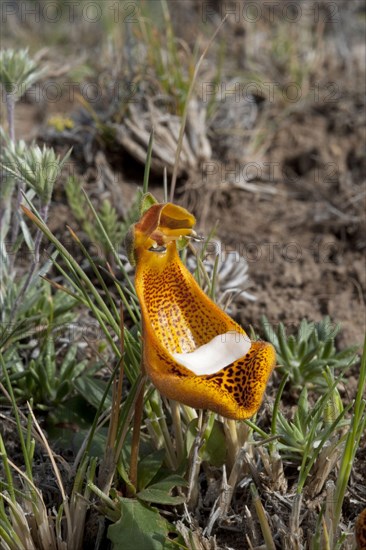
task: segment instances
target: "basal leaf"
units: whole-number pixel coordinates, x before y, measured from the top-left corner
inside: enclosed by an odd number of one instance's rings
[[[149,507],[138,500],[122,498],[120,498],[121,514],[119,521],[109,527],[108,532],[108,537],[112,544],[112,550],[134,550],[138,549],[149,550],[165,550],[171,546],[168,539],[169,531],[169,524],[159,513],[157,509]]]

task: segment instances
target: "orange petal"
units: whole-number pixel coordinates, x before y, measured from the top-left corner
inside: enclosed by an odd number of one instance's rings
[[[140,250],[148,248],[155,245],[163,245],[173,240],[176,240],[182,237],[192,235],[195,218],[186,209],[170,203],[163,204],[155,204],[148,209],[137,224],[134,227],[134,253],[138,255]]]
[[[212,374],[197,375],[177,361],[172,354],[189,353],[210,342],[219,335],[234,331],[242,338],[249,339],[244,330],[226,314],[204,293],[181,261],[177,252],[175,239],[184,233],[189,235],[193,230],[194,218],[186,210],[171,204],[155,204],[147,211],[134,229],[134,249],[137,268],[135,280],[136,291],[140,302],[143,324],[143,355],[144,367],[155,385],[163,395],[196,408],[207,408],[229,418],[242,419],[252,416],[260,406],[268,379],[275,364],[275,352],[270,344],[263,342],[253,342],[248,353]],[[150,243],[164,244],[164,248],[155,250]]]

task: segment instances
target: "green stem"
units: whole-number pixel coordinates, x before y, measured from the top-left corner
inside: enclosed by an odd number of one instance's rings
[[[237,454],[240,447],[238,440],[238,436],[236,426],[236,421],[229,419],[224,419],[224,432],[225,432],[228,451],[227,456],[228,465],[231,471],[235,463]]]
[[[361,362],[361,366],[359,374],[359,382],[354,407],[354,412],[351,420],[350,429],[348,433],[335,489],[335,495],[334,530],[334,540],[336,540],[336,534],[341,517],[343,502],[349,479],[353,465],[354,458],[358,448],[359,442],[366,424],[365,405],[365,401],[363,398],[366,382],[366,334],[365,336],[363,351]]]
[[[18,434],[20,441],[25,464],[26,474],[31,481],[33,479],[31,462],[28,455],[27,448],[23,433],[20,417],[13,390],[10,380],[6,365],[2,354],[0,351],[0,359],[3,375],[5,378],[14,411]]]
[[[260,525],[263,536],[265,542],[265,546],[267,550],[276,550],[271,531],[264,509],[262,504],[257,490],[253,482],[250,486],[251,491],[254,505]]]
[[[0,435],[0,457],[2,462],[5,475],[7,482],[8,487],[7,488],[11,499],[14,505],[16,501],[14,489],[13,480],[8,460],[6,449],[1,434]]]
[[[6,93],[5,96],[6,108],[7,112],[8,128],[10,140],[14,143],[15,141],[15,127],[14,120],[15,102],[13,94]]]
[[[175,437],[177,458],[179,463],[181,463],[184,457],[184,446],[183,433],[181,419],[181,412],[179,402],[172,400],[170,400],[172,418],[173,426]]]
[[[131,447],[130,468],[129,475],[130,481],[133,486],[137,491],[137,472],[140,438],[141,426],[143,414],[144,393],[145,385],[146,384],[142,384],[137,397],[135,405],[135,409],[133,429],[133,433]]]
[[[9,323],[12,322],[23,299],[32,281],[35,272],[39,262],[40,250],[42,239],[42,231],[38,227],[36,237],[34,243],[34,255],[33,260],[31,265],[25,282],[19,293],[11,311],[9,319]],[[49,203],[41,206],[40,212],[41,216],[45,223],[47,222]]]

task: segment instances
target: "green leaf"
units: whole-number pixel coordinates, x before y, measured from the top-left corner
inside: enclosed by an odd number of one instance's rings
[[[87,403],[83,397],[77,395],[57,405],[57,407],[52,407],[47,416],[47,427],[67,425],[72,427],[75,434],[75,429],[80,430],[84,429],[88,430],[92,422],[95,415],[95,410]]]
[[[165,449],[160,449],[146,456],[139,462],[138,467],[138,488],[142,490],[142,489],[146,488],[153,479],[161,467],[163,463],[166,452]]]
[[[71,385],[69,381],[67,380],[63,380],[59,385],[56,390],[56,394],[55,399],[56,402],[60,402],[64,399],[65,399],[68,394],[71,393]]]
[[[176,487],[188,486],[188,482],[181,475],[173,474],[164,478],[138,493],[137,497],[142,500],[159,504],[165,504],[176,505],[185,502],[185,496],[171,496],[171,491]]]
[[[99,458],[101,461],[105,453],[106,444],[107,438],[107,429],[102,428],[99,432],[95,433],[88,451],[89,456]],[[72,448],[76,454],[78,452],[88,436],[90,430],[86,429],[82,429],[72,436]],[[65,431],[64,436],[65,438]]]
[[[138,549],[149,550],[162,550],[170,547],[168,537],[170,529],[169,523],[165,519],[161,517],[157,509],[149,507],[138,500],[120,498],[121,514],[119,521],[109,527],[107,536],[112,543],[112,550],[134,550]]]
[[[183,495],[181,496],[173,496],[163,488],[162,489],[161,484],[158,483],[147,488],[141,491],[136,496],[141,500],[151,503],[171,505],[175,505],[184,503],[186,499]]]
[[[79,393],[82,395],[87,402],[96,408],[98,408],[100,402],[101,402],[106,387],[106,383],[100,380],[97,380],[89,376],[83,376],[74,380],[74,384]],[[105,407],[111,406],[111,397],[110,395],[106,397],[105,403]]]

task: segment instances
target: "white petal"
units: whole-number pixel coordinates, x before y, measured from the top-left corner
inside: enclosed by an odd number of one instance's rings
[[[213,374],[228,366],[233,362],[241,358],[247,354],[251,347],[251,342],[249,337],[234,331],[232,331],[219,335],[215,337],[209,342],[199,347],[191,353],[173,353],[172,355],[177,362],[197,375],[206,375]]]

